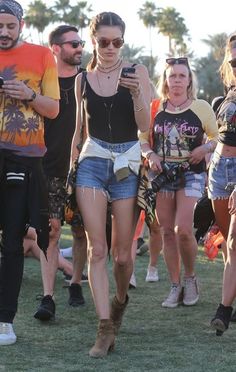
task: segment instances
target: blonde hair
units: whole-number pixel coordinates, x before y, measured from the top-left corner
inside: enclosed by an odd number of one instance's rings
[[[166,64],[164,70],[159,79],[157,86],[157,91],[158,95],[162,101],[166,101],[168,98],[169,89],[167,83],[166,71],[173,66],[167,63]],[[187,97],[191,99],[196,99],[197,97],[197,81],[195,73],[190,69],[189,63],[185,64],[182,65],[186,66],[189,72],[189,76],[190,80],[189,86],[187,88]]]
[[[234,73],[232,68],[229,63],[231,56],[232,49],[236,49],[236,31],[230,35],[227,40],[225,49],[225,53],[223,61],[219,69],[219,70],[223,83],[226,87],[226,88],[230,88],[232,85],[236,85],[236,77]]]

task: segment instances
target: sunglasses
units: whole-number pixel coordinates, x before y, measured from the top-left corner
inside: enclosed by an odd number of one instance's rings
[[[231,59],[233,60],[229,61],[229,65],[230,64],[232,68],[236,68],[236,59]]]
[[[75,49],[79,47],[80,45],[83,49],[85,45],[85,41],[81,40],[72,40],[70,41],[66,41],[59,44],[60,46],[66,44],[70,44],[73,49]]]
[[[99,38],[101,39],[97,39],[97,42],[100,48],[107,48],[112,42],[112,45],[116,48],[121,48],[124,43],[124,39],[122,38],[117,38],[112,40],[105,38]]]
[[[181,58],[168,58],[167,57],[166,62],[168,65],[183,64],[188,66],[188,58],[184,57],[179,57]]]

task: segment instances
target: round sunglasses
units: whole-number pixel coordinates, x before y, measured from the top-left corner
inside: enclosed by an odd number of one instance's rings
[[[124,39],[122,38],[116,38],[112,40],[111,40],[107,38],[103,37],[99,39],[96,39],[97,42],[100,48],[107,48],[112,42],[112,45],[116,48],[121,48],[124,43]]]

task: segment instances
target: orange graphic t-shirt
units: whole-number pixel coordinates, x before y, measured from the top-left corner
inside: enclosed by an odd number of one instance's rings
[[[0,76],[5,80],[20,80],[37,93],[55,99],[60,99],[57,71],[56,64],[53,55],[49,49],[45,47],[28,43],[23,43],[18,47],[8,50],[0,51]],[[35,111],[27,101],[14,99],[0,92],[0,150],[5,149],[13,151],[17,155],[33,157],[32,156],[40,157],[43,156],[46,150],[44,139],[44,120],[42,116]]]

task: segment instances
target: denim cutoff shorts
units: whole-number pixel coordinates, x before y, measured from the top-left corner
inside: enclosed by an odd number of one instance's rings
[[[226,157],[219,154],[215,151],[212,158],[209,170],[208,183],[208,197],[213,200],[218,199],[228,199],[233,189],[233,185],[236,184],[236,157]],[[232,185],[232,187],[229,186]]]
[[[171,182],[164,185],[163,186],[160,191],[163,192],[174,192],[184,188],[185,193],[185,196],[190,197],[195,197],[200,198],[203,194],[205,190],[206,174],[205,172],[199,173],[200,174],[191,171],[188,171],[184,172],[184,186],[181,181],[177,179],[175,182]]]
[[[84,187],[96,189],[104,191],[109,201],[112,201],[120,199],[125,199],[137,196],[138,185],[139,181],[139,177],[130,170],[130,173],[128,177],[120,181],[117,181],[113,170],[114,162],[110,159],[106,159],[98,157],[88,157],[79,162],[76,180],[76,187]],[[114,152],[121,153],[125,152],[130,148],[137,143],[137,141],[133,141],[122,143],[113,144],[91,137],[95,142],[104,148]]]

